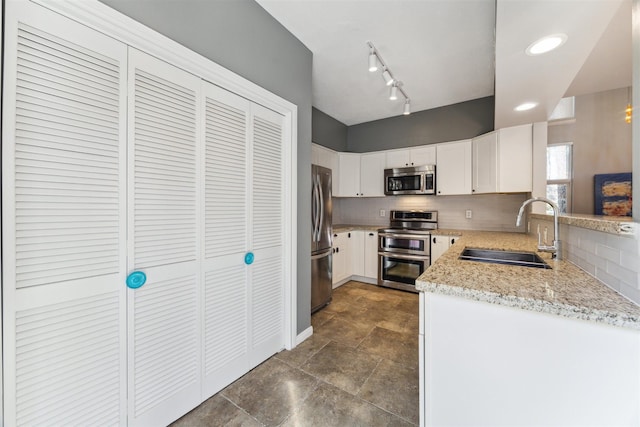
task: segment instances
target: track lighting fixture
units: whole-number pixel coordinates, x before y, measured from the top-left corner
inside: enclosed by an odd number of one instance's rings
[[[402,84],[400,81],[396,80],[377,50],[371,41],[367,41],[367,45],[369,46],[369,71],[374,72],[378,70],[378,62],[382,68],[382,76],[387,86],[391,86],[389,99],[393,101],[398,100],[398,91],[404,96],[405,100],[404,110],[403,114],[407,115],[410,114],[410,103],[409,98],[402,88]]]
[[[378,68],[377,61],[378,63],[377,57],[374,50],[372,49],[371,49],[369,57],[369,70],[370,72],[374,72],[378,70]]]
[[[384,79],[387,86],[389,86],[393,84],[394,82],[394,80],[389,71],[385,67],[383,70],[382,76]]]
[[[396,83],[394,83],[391,87],[390,95],[389,99],[393,101],[397,100],[397,89],[398,87]]]

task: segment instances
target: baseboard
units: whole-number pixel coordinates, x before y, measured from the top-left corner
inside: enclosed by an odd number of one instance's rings
[[[377,285],[377,279],[375,278],[366,277],[354,275],[353,275],[343,279],[343,280],[332,285],[332,288],[335,289],[350,281],[356,281]]]
[[[378,283],[376,278],[372,278],[368,277],[353,275],[355,276],[351,276],[350,280],[356,281],[369,284],[377,285]]]
[[[313,335],[313,328],[314,327],[310,326],[309,327],[296,336],[296,346],[300,344]]]

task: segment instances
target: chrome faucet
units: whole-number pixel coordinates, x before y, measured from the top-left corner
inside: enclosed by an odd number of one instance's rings
[[[516,222],[516,226],[520,226],[525,207],[529,204],[538,201],[547,203],[552,207],[554,215],[554,238],[553,243],[550,247],[545,238],[544,245],[541,239],[539,229],[538,232],[538,250],[544,252],[552,252],[552,258],[562,259],[562,244],[559,238],[559,229],[558,222],[559,210],[557,204],[547,198],[539,197],[535,197],[527,200],[523,203],[519,210]]]

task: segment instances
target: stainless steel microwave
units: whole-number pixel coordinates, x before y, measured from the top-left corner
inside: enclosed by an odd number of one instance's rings
[[[436,186],[435,169],[435,165],[426,165],[426,166],[399,168],[385,169],[384,174],[384,190],[385,195],[434,195]]]

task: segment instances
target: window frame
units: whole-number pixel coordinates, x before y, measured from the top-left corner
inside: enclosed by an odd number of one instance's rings
[[[568,174],[569,178],[561,179],[547,179],[545,187],[547,191],[549,185],[556,185],[563,184],[567,185],[567,208],[565,213],[572,213],[573,197],[573,193],[572,189],[573,185],[573,174],[574,170],[573,165],[573,160],[574,156],[573,151],[573,142],[562,142],[549,144],[548,143],[546,152],[547,154],[547,160],[548,158],[548,150],[550,147],[563,146],[567,146],[570,148],[569,152],[568,167],[569,169]],[[548,213],[552,213],[552,210],[549,206],[547,209]],[[549,172],[547,169],[547,177]]]

